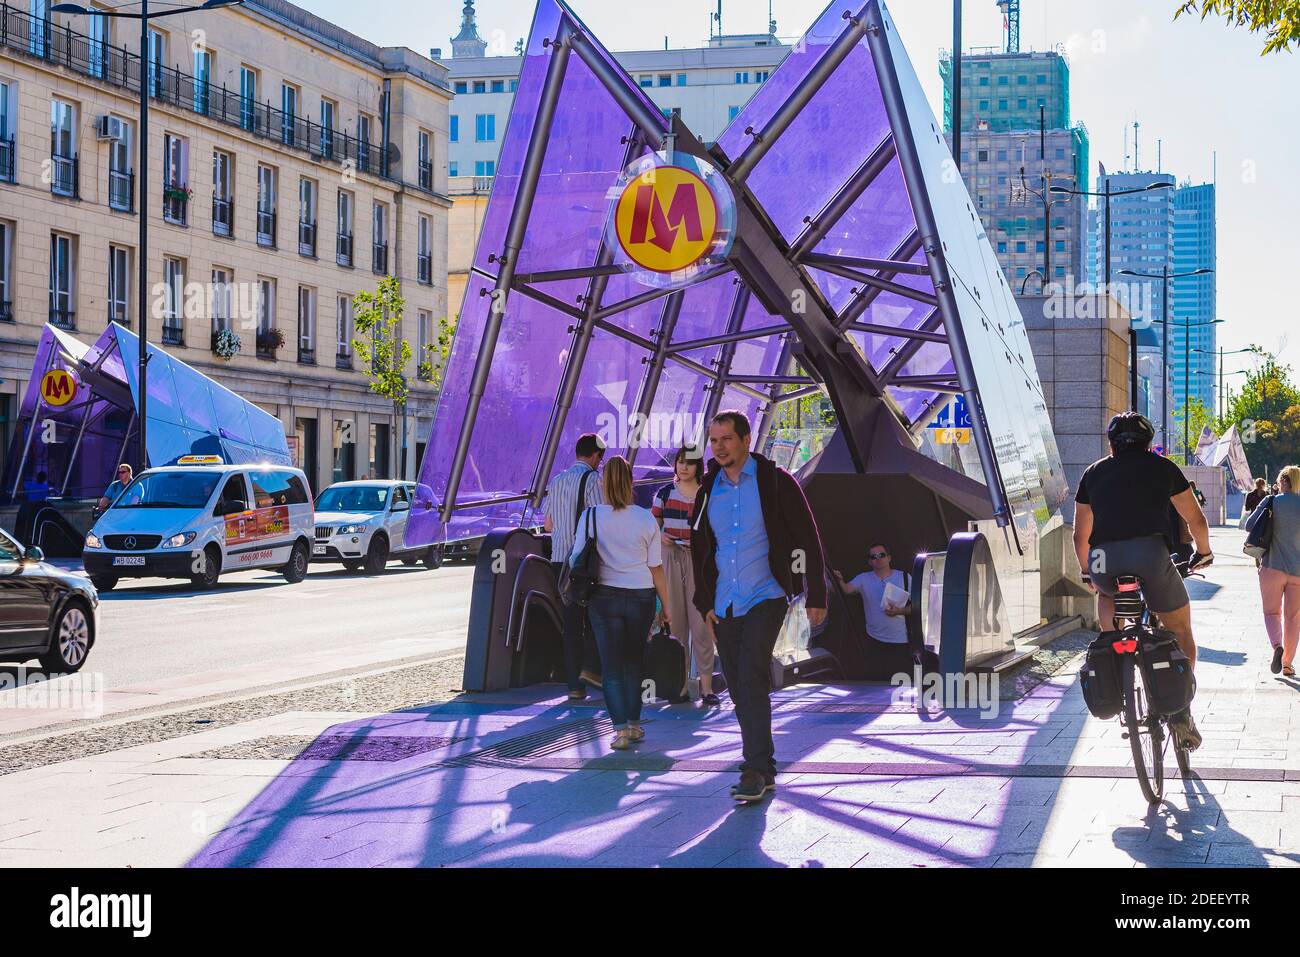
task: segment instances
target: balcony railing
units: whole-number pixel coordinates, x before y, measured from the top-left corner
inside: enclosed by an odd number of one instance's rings
[[[162,329],[162,343],[166,345],[184,346],[183,331],[182,326],[170,324],[179,320],[169,319],[164,321]]]
[[[276,332],[264,330],[257,333],[256,340],[256,354],[258,358],[274,360],[281,342],[280,336]]]
[[[0,321],[7,322],[14,322],[13,303],[9,301],[0,301]]]
[[[299,221],[299,251],[300,255],[314,258],[316,254],[316,224]]]
[[[430,254],[420,254],[417,258],[418,282],[425,284],[432,284],[432,263]]]
[[[127,304],[124,302],[114,302],[110,301],[108,304],[107,317],[108,322],[115,322],[123,326],[129,326],[129,319],[127,315]]]
[[[316,363],[314,346],[306,345],[300,342],[298,348],[298,362],[304,364],[314,364]]]
[[[233,201],[227,198],[223,199],[214,195],[212,207],[212,230],[215,235],[229,237],[233,232]]]
[[[418,180],[420,188],[425,190],[432,191],[433,187],[433,174],[432,163],[427,161],[420,161],[418,165]]]
[[[50,188],[52,194],[79,199],[79,153],[70,157],[53,154],[51,158],[51,177]]]
[[[349,233],[339,233],[336,239],[336,260],[339,266],[352,266],[353,262],[353,234]]]
[[[353,357],[350,352],[346,353],[338,352],[336,355],[336,368],[343,370],[351,370],[353,367]]]
[[[75,330],[75,311],[70,309],[51,307],[49,314],[49,322],[57,327],[68,330]]]
[[[7,140],[0,140],[0,182],[16,183],[16,153],[14,136],[10,136]]]
[[[258,104],[249,101],[242,93],[160,64],[150,66],[147,83],[150,95],[164,104],[197,113],[322,158],[354,162],[357,168],[388,179],[400,180],[400,151],[391,143],[386,157],[382,148],[338,130],[328,130],[304,118],[285,114],[268,103]],[[138,94],[141,72],[139,56],[124,48],[113,47],[6,3],[0,2],[0,45],[20,55],[59,65],[78,73]]]
[[[162,194],[164,219],[168,222],[178,225],[187,225],[189,192],[186,187],[173,184],[164,184]]]
[[[276,248],[277,217],[276,212],[258,209],[257,214],[257,242],[260,247]]]
[[[381,243],[372,243],[372,271],[377,275],[384,276],[388,274],[388,242]]]
[[[115,210],[129,212],[134,212],[134,172],[109,171],[109,206]]]

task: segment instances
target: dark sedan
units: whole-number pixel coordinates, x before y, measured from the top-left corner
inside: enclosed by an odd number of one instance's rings
[[[46,672],[67,674],[80,670],[96,638],[98,595],[90,580],[44,563],[42,551],[34,546],[25,548],[0,529],[0,661],[21,662],[36,658]]]

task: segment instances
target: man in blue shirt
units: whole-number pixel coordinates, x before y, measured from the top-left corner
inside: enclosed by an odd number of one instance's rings
[[[104,494],[99,500],[98,504],[100,512],[107,510],[132,481],[133,471],[129,464],[124,463],[118,466],[116,479],[109,485]]]
[[[741,733],[744,757],[741,779],[733,794],[737,801],[759,801],[774,788],[776,767],[771,729],[771,656],[791,600],[805,591],[808,619],[815,628],[825,618],[826,596],[823,553],[815,521],[797,480],[764,457],[749,451],[750,423],[742,412],[731,410],[718,413],[709,424],[709,442],[714,461],[696,497],[691,541],[696,588],[694,602],[714,632]]]

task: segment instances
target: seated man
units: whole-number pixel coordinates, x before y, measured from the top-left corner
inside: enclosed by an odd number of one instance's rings
[[[847,582],[837,569],[834,574],[841,587],[848,593],[862,595],[867,630],[865,645],[866,673],[869,680],[888,680],[897,674],[912,674],[913,660],[908,643],[906,617],[912,609],[909,600],[900,605],[885,601],[886,586],[891,584],[905,593],[910,591],[906,573],[892,568],[891,554],[885,545],[877,543],[870,546],[868,553],[870,568]]]

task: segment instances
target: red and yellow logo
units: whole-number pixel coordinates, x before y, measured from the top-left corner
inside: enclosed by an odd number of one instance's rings
[[[77,389],[77,383],[70,373],[61,369],[55,369],[46,373],[41,382],[41,398],[47,404],[53,406],[63,406],[70,402],[75,396]]]
[[[615,210],[615,226],[620,245],[627,256],[640,267],[657,273],[673,273],[689,267],[707,255],[714,245],[719,219],[718,205],[710,189],[695,172],[678,166],[657,166],[634,178],[624,189],[618,199]]]

